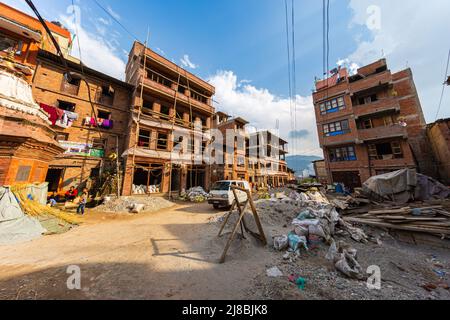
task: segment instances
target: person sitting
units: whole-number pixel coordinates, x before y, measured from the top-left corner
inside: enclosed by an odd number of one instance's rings
[[[73,201],[78,195],[78,191],[75,187],[71,186],[69,190],[65,194],[66,201]]]
[[[56,192],[53,192],[51,196],[49,197],[48,204],[51,207],[53,207],[57,205],[57,199],[58,197]]]

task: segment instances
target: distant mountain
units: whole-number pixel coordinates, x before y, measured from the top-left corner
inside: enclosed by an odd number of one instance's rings
[[[293,169],[296,173],[295,172],[296,176],[301,176],[304,170],[306,169],[310,171],[310,174],[314,174],[314,171],[312,163],[314,161],[323,159],[322,157],[312,156],[293,155],[291,156],[287,156],[286,159],[289,168]]]

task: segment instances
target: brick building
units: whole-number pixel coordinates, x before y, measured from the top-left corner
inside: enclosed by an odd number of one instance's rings
[[[450,186],[450,118],[446,119],[439,120],[434,123],[429,124],[427,129],[429,140],[431,145],[438,170],[438,177],[440,181]]]
[[[328,176],[328,182],[341,182],[350,187],[360,187],[362,183],[371,176],[388,172],[407,167],[416,168],[422,173],[433,176],[435,168],[426,134],[426,124],[414,83],[411,69],[393,73],[389,70],[385,58],[359,69],[355,75],[349,76],[346,69],[340,69],[330,78],[316,82],[316,90],[313,94],[320,144],[323,149]]]
[[[99,176],[103,169],[111,165],[108,156],[116,152],[122,153],[125,149],[125,141],[129,120],[129,112],[131,105],[131,95],[133,91],[133,86],[86,67],[82,69],[89,85],[93,108],[89,100],[88,87],[83,79],[75,78],[68,82],[63,74],[68,71],[82,74],[80,64],[67,60],[69,71],[64,68],[59,57],[47,51],[40,50],[37,57],[37,65],[33,80],[33,94],[36,100],[49,116],[56,139],[64,149],[50,164],[46,179],[49,183],[49,191],[58,191],[73,186],[80,186]]]
[[[38,50],[45,47],[50,50],[54,50],[37,19],[31,17],[0,2],[0,185],[10,185],[18,183],[25,183],[44,182],[47,174],[49,164],[55,156],[64,151],[55,139],[55,132],[51,127],[46,114],[34,100],[30,84],[37,61]],[[68,48],[71,40],[69,32],[52,23],[48,23],[49,28],[58,38],[59,42],[63,48]]]
[[[247,147],[247,151],[249,174],[249,180],[250,182],[259,186],[265,186],[269,185],[273,187],[280,187],[286,185],[289,181],[288,167],[286,161],[286,156],[288,152],[287,147],[287,143],[288,142],[269,131],[260,131],[249,135]]]
[[[249,122],[239,117],[235,118],[232,118],[224,112],[217,112],[214,117],[213,128],[218,130],[221,134],[223,140],[219,144],[215,145],[216,152],[220,152],[220,157],[223,158],[223,163],[213,164],[212,167],[212,182],[223,180],[244,180],[249,181],[250,169],[248,166],[248,159],[246,149],[246,141],[247,135],[245,131],[245,127]]]
[[[313,164],[316,178],[318,182],[326,185],[328,182],[328,174],[327,172],[325,160],[315,160],[317,161],[313,161]]]
[[[136,192],[136,186],[144,186],[145,192],[162,193],[167,193],[179,191],[195,186],[201,186],[208,189],[210,180],[210,167],[201,160],[201,152],[208,143],[201,134],[211,128],[211,122],[214,111],[212,100],[215,90],[213,86],[156,53],[139,42],[135,42],[130,53],[126,69],[126,81],[136,86],[132,101],[133,108],[128,128],[127,151],[123,154],[126,162],[126,170],[123,188],[123,194],[128,195]],[[183,136],[177,136],[181,131]]]
[[[5,4],[0,2],[0,57],[4,57],[11,48],[15,51],[14,57],[16,62],[25,65],[30,66],[33,71],[37,61],[38,50],[42,49],[56,54],[56,49],[39,20],[24,13]],[[46,23],[59,45],[64,54],[67,55],[72,41],[70,32],[57,24],[46,21]]]

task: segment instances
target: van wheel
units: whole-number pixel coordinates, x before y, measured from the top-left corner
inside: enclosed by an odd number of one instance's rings
[[[219,210],[219,205],[215,204],[214,203],[213,208],[217,210],[218,208]]]

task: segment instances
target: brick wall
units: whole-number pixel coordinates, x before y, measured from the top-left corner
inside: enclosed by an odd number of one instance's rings
[[[59,100],[75,104],[75,111],[79,116],[70,128],[64,129],[56,126],[52,126],[56,133],[67,135],[66,141],[90,144],[95,139],[105,140],[105,158],[116,151],[118,140],[119,156],[126,150],[128,133],[132,91],[129,86],[113,80],[106,76],[102,77],[101,74],[88,74],[87,78],[90,88],[91,99],[94,103],[94,108],[89,101],[88,87],[85,82],[81,81],[77,95],[65,92],[62,88],[64,70],[55,63],[46,59],[38,59],[38,64],[33,81],[33,94],[37,102],[57,107],[59,106]],[[91,169],[99,167],[102,159],[91,157],[83,157],[71,155],[61,155],[49,164],[54,167],[66,167],[63,185],[65,187],[82,183],[89,177]],[[113,128],[109,129],[98,128],[86,125],[84,119],[88,117],[97,116],[99,111],[109,112],[114,123]],[[114,98],[112,102],[105,102],[101,100],[101,92],[102,86],[111,86],[114,90]],[[103,164],[108,161],[104,159]]]

